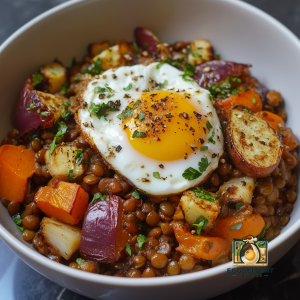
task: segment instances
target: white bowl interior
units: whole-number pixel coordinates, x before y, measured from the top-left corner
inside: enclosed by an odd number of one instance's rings
[[[70,65],[73,57],[80,59],[87,51],[87,44],[104,40],[113,41],[119,39],[133,40],[133,29],[139,25],[151,30],[162,40],[170,43],[181,40],[188,41],[199,38],[208,39],[223,59],[252,64],[251,73],[268,87],[280,91],[284,97],[288,114],[288,126],[292,128],[297,137],[300,138],[300,128],[297,123],[300,104],[297,100],[300,74],[300,49],[298,39],[274,19],[255,8],[243,2],[231,0],[156,0],[149,1],[131,0],[70,1],[42,15],[23,27],[4,43],[0,49],[0,68],[3,73],[0,84],[0,139],[4,138],[11,127],[11,116],[16,99],[23,83],[31,72],[35,72],[38,67],[57,58],[65,64]],[[4,227],[23,243],[24,260],[38,269],[39,263],[55,271],[70,275],[66,268],[53,262],[45,263],[44,259],[36,258],[37,254],[27,248],[28,244],[23,241],[20,233],[16,228],[4,207],[0,205],[0,234],[5,235],[5,241],[17,252],[17,244],[12,236],[8,237]],[[218,268],[174,278],[144,279],[143,283],[137,280],[120,278],[113,278],[115,284],[134,286],[161,285],[197,280],[225,272],[232,264],[227,264]],[[299,229],[300,204],[297,200],[289,223],[283,230],[281,235],[271,243],[270,250],[274,249]],[[111,278],[75,272],[74,277],[101,283],[111,284]],[[207,297],[215,293],[206,293]],[[278,256],[284,254],[282,249]],[[79,292],[86,293],[82,288]]]

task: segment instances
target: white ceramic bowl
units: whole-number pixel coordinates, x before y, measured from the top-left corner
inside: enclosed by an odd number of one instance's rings
[[[292,127],[296,135],[300,136],[299,116],[300,102],[298,102],[300,70],[300,44],[298,39],[286,28],[267,14],[243,2],[232,0],[155,0],[148,1],[133,0],[91,0],[67,2],[39,16],[14,33],[0,48],[0,69],[2,73],[0,84],[0,138],[4,138],[11,127],[11,115],[15,101],[22,84],[30,73],[34,72],[40,65],[51,61],[56,57],[69,66],[74,55],[79,59],[86,53],[87,45],[92,42],[121,39],[133,40],[133,29],[137,26],[143,26],[150,29],[163,41],[172,42],[183,40],[189,41],[198,38],[208,39],[224,59],[253,64],[252,74],[269,87],[280,91],[285,98],[288,115],[288,126]],[[173,277],[136,279],[120,278],[91,274],[69,268],[43,257],[22,240],[21,235],[4,207],[0,205],[0,236],[14,252],[30,266],[51,280],[71,290],[90,297],[100,299],[144,299],[205,299],[228,291],[246,282],[245,278],[233,277],[225,271],[233,265],[229,263],[200,272]],[[270,243],[269,252],[270,266],[274,263],[290,249],[298,239],[300,234],[300,200],[295,203],[289,224],[275,240]]]

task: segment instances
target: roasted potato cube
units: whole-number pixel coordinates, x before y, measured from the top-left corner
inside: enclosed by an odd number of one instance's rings
[[[197,65],[201,64],[207,61],[209,61],[213,59],[213,55],[212,46],[208,41],[204,40],[196,40],[190,44],[190,52],[188,56],[188,61],[190,64]]]
[[[73,146],[63,145],[65,146],[60,146],[56,147],[51,156],[49,158],[50,150],[45,153],[45,161],[49,172],[52,176],[56,175],[63,176],[67,176],[70,170],[74,170],[72,176],[78,176],[83,174],[85,170],[83,163],[77,165],[75,161],[77,147]]]
[[[64,84],[65,84],[67,77],[67,71],[66,69],[62,64],[58,62],[48,64],[44,65],[40,71],[41,75],[43,75],[44,79],[42,84],[43,86],[47,86],[47,91],[52,94],[59,92]]]
[[[69,260],[74,253],[79,249],[81,237],[81,229],[77,227],[65,224],[54,219],[50,218],[44,217],[41,223],[41,233],[46,243],[47,244],[58,249],[61,256],[67,260]]]
[[[94,57],[98,55],[105,50],[109,48],[110,44],[108,41],[105,41],[101,43],[94,43],[89,46],[89,52],[91,57]]]
[[[255,190],[255,183],[254,178],[247,176],[243,177],[237,178],[233,178],[221,185],[219,189],[219,192],[222,198],[228,203],[235,203],[242,202],[246,204],[251,204],[254,188]]]
[[[278,136],[275,131],[266,121],[261,118],[246,111],[242,111],[235,109],[230,110],[229,123],[229,127],[227,128],[226,135],[228,150],[232,161],[236,168],[247,175],[258,178],[265,177],[271,174],[279,164],[283,149],[282,145]]]
[[[203,230],[203,232],[209,232],[213,230],[215,221],[217,217],[220,212],[220,207],[217,200],[213,201],[210,201],[196,197],[195,192],[191,190],[185,192],[181,198],[179,205],[183,212],[185,219],[188,224],[193,225],[198,217],[202,216],[207,219],[208,223],[206,227]],[[210,194],[215,196],[215,194],[211,193]]]

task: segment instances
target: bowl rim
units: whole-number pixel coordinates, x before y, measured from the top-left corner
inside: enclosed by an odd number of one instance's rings
[[[190,273],[179,276],[148,278],[126,278],[105,276],[98,274],[94,274],[83,272],[53,261],[41,255],[36,255],[36,250],[26,246],[12,234],[0,223],[0,236],[7,245],[15,252],[14,249],[22,249],[22,255],[28,259],[53,271],[58,272],[66,276],[72,277],[82,281],[105,284],[109,286],[134,287],[169,286],[176,284],[183,284],[188,282],[197,281],[202,279],[216,276],[226,272],[227,268],[234,268],[230,262],[199,272]],[[87,0],[73,0],[58,5],[37,16],[28,22],[16,31],[0,45],[0,55],[10,44],[27,30],[36,25],[41,21],[55,14],[68,8],[87,4]],[[300,41],[295,34],[273,17],[256,7],[246,2],[234,0],[209,0],[216,2],[226,2],[230,5],[236,6],[254,14],[258,17],[270,23],[278,30],[287,35],[290,40],[298,47],[300,53]],[[287,229],[272,241],[269,247],[270,252],[276,249],[283,242],[294,234],[300,227],[300,218],[291,227]],[[88,3],[102,1],[104,0],[89,0]]]

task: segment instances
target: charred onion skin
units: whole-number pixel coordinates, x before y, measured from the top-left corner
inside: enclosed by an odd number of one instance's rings
[[[13,120],[13,127],[19,131],[20,136],[23,136],[38,128],[38,127],[43,128],[51,127],[54,122],[54,116],[48,108],[41,102],[37,92],[32,85],[32,77],[30,76],[25,82],[21,91],[19,97],[16,108],[14,111]],[[35,108],[31,110],[27,110],[27,109],[31,103],[35,103]],[[43,116],[37,112],[38,108],[42,112],[47,113],[48,117]]]
[[[274,129],[264,120],[250,113],[233,109],[230,113],[228,125],[226,132],[226,141],[227,147],[231,160],[237,169],[249,176],[260,178],[269,176],[276,168],[279,165],[283,150],[281,142]],[[257,140],[253,138],[255,140],[259,143],[263,139],[265,139],[265,134],[262,139],[260,133],[266,134],[266,131],[272,140],[272,146],[265,145],[267,148],[266,152],[260,152],[256,155],[254,150],[249,156],[249,141],[246,137],[256,136]],[[235,129],[232,127],[240,127],[235,124],[241,121],[240,125],[244,122],[244,118],[248,120],[255,119],[253,123],[247,122],[248,130],[240,133],[240,137],[238,141],[233,137]],[[259,121],[265,128],[261,128],[261,132],[254,132],[254,128],[250,125],[255,123],[255,121]],[[232,114],[237,114],[242,117],[234,118]],[[266,163],[267,160],[275,162],[271,164]],[[253,149],[257,148],[254,141]],[[238,148],[243,150],[238,150]]]
[[[115,261],[119,258],[118,247],[118,237],[122,221],[121,215],[122,213],[122,202],[120,197],[116,196],[109,196],[103,201],[99,201],[93,204],[89,205],[85,215],[82,230],[82,234],[80,244],[80,254],[84,259],[99,262],[110,262]]]

